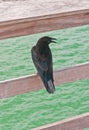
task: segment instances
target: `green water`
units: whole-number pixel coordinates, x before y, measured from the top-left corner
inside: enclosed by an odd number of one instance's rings
[[[77,81],[79,82],[70,83],[63,85],[58,86],[60,87],[56,87],[56,91],[53,95],[49,95],[44,89],[40,91],[31,92],[31,93],[24,94],[6,99],[1,100],[0,105],[0,126],[1,130],[29,130],[32,128],[50,123],[61,120],[67,118],[77,115],[79,115],[89,111],[89,79],[85,79],[87,80]]]
[[[76,82],[64,84],[57,87],[56,86],[56,91],[53,95],[49,95],[46,91],[45,89],[38,91],[36,91],[5,99],[0,100],[0,130],[29,130],[33,128],[57,121],[77,115],[83,114],[84,113],[89,112],[89,79],[84,79],[86,80],[81,80]],[[20,76],[27,75],[34,73],[36,73],[36,71],[31,59],[31,55],[30,51],[32,46],[35,45],[36,42],[39,37],[46,35],[55,37],[58,39],[57,44],[51,44],[50,46],[52,50],[53,57],[54,69],[55,70],[80,63],[89,62],[89,27],[88,25],[86,26],[80,27],[51,32],[39,34],[28,36],[3,40],[0,41],[0,80],[4,80]]]
[[[54,70],[56,70],[62,68],[66,66],[70,66],[76,64],[85,62],[89,62],[89,26],[82,26],[84,27],[79,27],[75,28],[62,30],[39,34],[28,36],[16,38],[9,39],[3,40],[0,41],[0,80],[3,80],[21,76],[26,75],[28,75],[36,72],[35,68],[32,62],[31,55],[31,50],[32,46],[36,44],[36,42],[39,38],[40,37],[46,35],[55,37],[58,39],[57,44],[51,44],[50,46],[52,50],[53,58]]]

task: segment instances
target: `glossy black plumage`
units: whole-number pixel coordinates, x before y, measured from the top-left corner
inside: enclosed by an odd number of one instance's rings
[[[53,93],[55,90],[53,75],[53,69],[52,56],[51,51],[49,47],[49,44],[53,42],[55,42],[56,39],[55,38],[51,38],[51,37],[46,36],[41,38],[40,38],[35,46],[33,46],[31,51],[32,55],[32,59],[35,66],[38,72],[38,73],[40,76],[43,82],[46,89],[49,93]]]

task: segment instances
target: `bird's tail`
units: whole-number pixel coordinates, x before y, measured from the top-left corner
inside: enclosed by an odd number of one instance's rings
[[[43,73],[39,73],[40,76],[43,82],[45,87],[49,94],[50,93],[54,93],[55,89],[53,77],[52,73],[50,73],[47,71]]]
[[[54,93],[55,89],[54,83],[53,80],[52,75],[46,73],[45,78],[43,78],[43,82],[47,91],[49,92],[47,93]]]
[[[51,79],[49,81],[48,79],[47,85],[48,83],[47,91],[50,93],[54,93],[55,89],[54,83],[53,83]]]

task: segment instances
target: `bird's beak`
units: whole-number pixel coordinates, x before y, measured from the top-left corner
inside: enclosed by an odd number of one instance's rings
[[[56,38],[52,38],[51,41],[51,42],[56,43],[58,43],[56,41],[57,39]]]

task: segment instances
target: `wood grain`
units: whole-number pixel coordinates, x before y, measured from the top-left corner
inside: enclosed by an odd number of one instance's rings
[[[89,24],[89,9],[84,9],[86,10],[80,10],[69,12],[61,13],[57,14],[53,14],[44,16],[40,16],[31,18],[27,18],[23,19],[15,20],[4,22],[0,22],[0,39],[4,39],[6,38],[22,36],[32,34],[44,32],[49,31],[62,29],[72,27],[78,26],[85,25]]]

